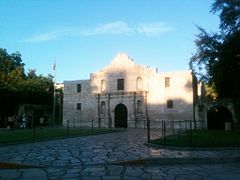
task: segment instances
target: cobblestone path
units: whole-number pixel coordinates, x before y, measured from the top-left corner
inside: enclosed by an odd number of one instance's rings
[[[53,140],[45,142],[40,142],[25,144],[5,146],[0,146],[0,162],[5,162],[14,163],[35,165],[35,167],[29,168],[0,169],[0,179],[90,179],[240,179],[240,163],[236,162],[225,162],[217,163],[214,161],[211,163],[178,163],[180,159],[202,158],[219,159],[228,157],[236,160],[240,154],[239,149],[200,150],[195,151],[185,150],[158,149],[144,145],[147,140],[146,138],[147,132],[143,129],[128,129],[123,132],[85,137],[81,137],[58,140]],[[146,159],[154,159],[154,163],[141,163]],[[175,163],[160,163],[163,162],[168,162],[168,160],[176,160]],[[123,163],[126,161],[130,163]]]

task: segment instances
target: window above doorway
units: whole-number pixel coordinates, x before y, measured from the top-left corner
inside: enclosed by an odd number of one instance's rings
[[[124,90],[124,79],[117,79],[117,90]]]
[[[173,100],[167,100],[167,107],[168,109],[172,109],[173,107]]]

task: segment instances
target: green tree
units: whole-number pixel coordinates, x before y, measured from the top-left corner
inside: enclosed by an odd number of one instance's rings
[[[45,77],[41,75],[37,76],[32,76],[32,73],[31,76],[27,76],[26,80],[22,81],[17,84],[19,97],[20,97],[19,102],[27,104],[41,104],[48,105],[52,104],[53,94],[53,85],[52,76]]]
[[[200,32],[197,36],[195,43],[198,51],[194,54],[190,60],[190,68],[194,71],[198,78],[206,81],[212,92],[214,92],[214,96],[218,95],[218,97],[236,98],[240,98],[240,78],[240,35],[240,0],[215,0],[212,6],[211,13],[219,13],[220,23],[219,28],[219,32],[212,33],[208,33],[202,28],[198,27]],[[209,93],[211,97],[211,93],[209,92]]]
[[[30,69],[28,73],[27,72],[27,77],[30,79],[36,78],[37,77],[36,70],[34,69]]]
[[[0,48],[0,100],[1,98],[0,107],[0,116],[8,115],[13,113],[14,109],[17,104],[17,97],[16,90],[17,92],[16,84],[24,79],[25,76],[24,71],[24,63],[22,63],[21,55],[17,52],[12,54],[8,54],[6,50],[7,49],[4,49]]]
[[[240,18],[239,20],[240,12],[240,1],[238,0],[215,0],[215,1],[212,5],[212,7],[211,12],[215,14],[215,13],[219,12],[220,24],[220,26],[219,27],[223,34],[231,34],[235,32],[240,30]]]
[[[19,67],[22,69],[22,74],[24,74],[24,63],[22,62],[21,55],[19,52],[14,53],[10,55],[8,54],[6,49],[0,48],[0,72],[6,74]]]
[[[240,31],[236,31],[236,32],[229,35],[227,37],[222,44],[220,48],[219,59],[215,64],[213,69],[212,72],[212,78],[211,82],[214,82],[216,86],[216,90],[218,93],[220,98],[221,97],[236,98],[240,98],[240,78],[239,80],[240,74]]]
[[[11,115],[13,114],[16,107],[20,104],[41,104],[48,105],[52,104],[53,94],[53,80],[52,82],[53,77],[49,75],[48,77],[36,74],[36,70],[29,70],[26,76],[24,69],[24,64],[21,58],[21,54],[18,52],[9,55],[5,49],[0,48],[0,107],[0,117]]]

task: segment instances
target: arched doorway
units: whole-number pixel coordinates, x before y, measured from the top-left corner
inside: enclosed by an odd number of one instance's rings
[[[115,108],[114,113],[115,127],[120,128],[127,128],[127,120],[128,116],[127,107],[123,104],[118,104]]]
[[[215,106],[208,110],[207,115],[207,119],[208,129],[225,129],[225,122],[232,122],[232,115],[230,111],[226,107],[219,105],[220,106]]]

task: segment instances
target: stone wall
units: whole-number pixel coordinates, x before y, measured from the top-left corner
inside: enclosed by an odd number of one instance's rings
[[[68,121],[72,127],[84,126],[84,123],[96,118],[96,110],[97,112],[96,100],[94,96],[90,93],[90,89],[89,80],[79,80],[77,81],[65,81],[64,84],[64,89],[63,110],[63,125],[66,126]],[[81,92],[77,92],[77,85],[80,84],[81,86]],[[81,105],[80,109],[77,109],[77,104],[80,103]]]
[[[68,81],[64,81],[64,108],[63,112],[64,120],[63,125],[66,125],[68,119],[72,126],[79,126],[90,125],[93,119],[93,125],[97,127],[115,127],[115,109],[118,104],[123,104],[127,109],[127,121],[128,127],[146,127],[147,116],[152,122],[159,122],[162,120],[193,120],[194,110],[194,96],[197,92],[197,87],[194,86],[193,75],[191,71],[170,72],[166,73],[159,73],[154,69],[147,66],[143,66],[136,64],[126,54],[120,54],[115,58],[114,58],[111,64],[99,71],[90,74],[90,80]],[[122,79],[124,83],[123,89],[118,90],[118,79]],[[165,78],[169,78],[168,87],[165,87]],[[81,92],[77,92],[77,87],[79,83],[81,87]],[[81,102],[81,110],[77,109],[77,104]],[[167,102],[171,103],[169,108]]]
[[[179,72],[165,73],[161,73],[152,80],[150,84],[148,102],[149,106],[149,113],[150,119],[163,120],[171,120],[175,119],[182,120],[189,120],[193,119],[193,98],[192,77],[192,73],[189,71],[181,71]],[[165,77],[169,77],[170,81],[170,86],[165,88]],[[167,103],[168,99],[173,101],[173,108],[167,108]]]

